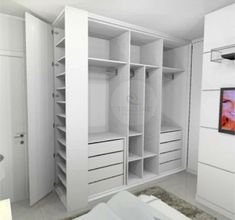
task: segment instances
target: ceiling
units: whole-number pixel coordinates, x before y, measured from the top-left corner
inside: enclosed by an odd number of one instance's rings
[[[75,6],[93,13],[116,19],[167,33],[180,38],[191,40],[203,36],[203,19],[205,14],[230,4],[235,3],[235,0],[45,0],[13,0],[19,4],[14,4],[12,0],[0,0],[0,12],[4,12],[17,15],[22,16],[25,9],[32,11],[39,16],[49,21],[53,21],[55,18],[65,5]]]

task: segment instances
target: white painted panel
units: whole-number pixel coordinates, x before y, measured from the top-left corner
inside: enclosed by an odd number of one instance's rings
[[[159,171],[160,173],[168,171],[173,170],[180,167],[182,162],[180,161],[182,160],[176,160],[172,161],[165,163],[159,165]]]
[[[205,199],[213,204],[218,206],[230,212],[231,212],[235,213],[235,174],[234,174],[215,168],[199,163],[198,168],[198,178],[197,191],[197,195]]]
[[[219,113],[220,97],[220,91],[202,91],[201,94],[201,113],[200,126],[208,127],[217,129],[219,121],[218,122],[219,117]]]
[[[160,144],[160,148],[159,152],[162,153],[178,149],[182,148],[182,142],[181,140],[179,141],[175,141],[166,143]]]
[[[122,140],[119,140],[115,141],[108,141],[99,143],[91,144],[88,145],[88,155],[89,157],[98,155],[105,154],[113,152],[122,151],[124,150],[124,141]]]
[[[51,63],[53,59],[52,48],[53,44],[51,30],[51,26],[37,18],[27,13],[26,14],[26,43],[27,41],[26,50],[27,82],[28,127],[28,139],[29,161],[29,178],[30,200],[31,206],[47,194],[53,189],[54,177],[54,161],[53,157],[54,149],[53,112],[53,100],[52,96],[53,88],[53,71]]]
[[[88,39],[87,35],[88,31],[88,16],[87,12],[76,8],[66,7],[65,10],[65,32],[66,46],[65,50],[66,62],[65,68],[66,74],[66,154],[67,160],[66,164],[67,198],[67,210],[71,211],[74,210],[86,208],[88,201],[88,155]]]
[[[182,157],[181,154],[182,151],[181,150],[177,150],[175,151],[169,152],[161,154],[160,153],[159,160],[160,163],[164,163],[172,160],[180,159]]]
[[[14,16],[9,16],[1,14],[0,17],[0,28],[1,32],[0,39],[0,50],[7,51],[17,52],[21,51],[25,51],[25,35],[24,31],[25,29],[24,24],[24,20],[20,18],[12,17]]]
[[[108,154],[95,157],[92,157],[88,159],[89,166],[88,168],[89,170],[94,169],[111,165],[121,163],[123,163],[123,152],[118,152],[116,153]]]
[[[176,132],[171,132],[161,133],[160,136],[160,143],[162,143],[172,141],[178,140],[182,139],[182,131],[174,131]]]
[[[198,157],[199,135],[200,119],[200,115],[201,87],[202,72],[203,50],[203,41],[200,41],[193,44],[192,59],[192,69],[191,90],[191,97],[190,114],[189,135],[189,141],[188,146],[189,144],[188,153],[188,167],[191,171],[196,172],[197,172]]]
[[[220,133],[216,130],[201,128],[200,131],[199,153],[199,161],[208,164],[233,172],[235,172],[235,161],[234,157],[235,153],[235,136],[222,133]]]
[[[110,55],[110,42],[107,40],[98,38],[90,37],[89,38],[89,44],[88,42],[89,47],[89,51],[88,55],[89,57],[105,59],[109,59]]]
[[[202,85],[202,89],[218,89],[222,87],[233,87],[235,83],[235,70],[234,72],[235,66],[235,62],[233,61],[227,60],[223,60],[222,63],[211,62],[210,59],[210,53],[208,53],[203,55],[203,68]]]
[[[131,62],[134,63],[140,63],[140,46],[132,45],[131,46]]]
[[[101,68],[89,68],[89,89],[88,93],[89,97],[89,133],[99,132],[103,132],[108,130],[109,128],[109,116],[108,118],[109,112],[109,81],[107,77],[108,76],[104,74],[105,70]]]
[[[204,52],[210,51],[211,49],[219,47],[228,45],[235,44],[235,21],[234,16],[235,8],[235,4],[233,4],[226,7],[211,13],[205,16],[204,37],[205,44],[204,45]]]
[[[112,178],[101,181],[91,184],[88,185],[89,191],[89,195],[92,195],[106,191],[119,187],[121,187],[123,184],[123,175],[122,175]]]
[[[103,179],[105,179],[116,176],[123,174],[124,170],[124,165],[122,164],[118,164],[116,165],[110,166],[98,169],[93,170],[88,172],[88,176],[89,180],[88,181],[89,183],[102,180]]]

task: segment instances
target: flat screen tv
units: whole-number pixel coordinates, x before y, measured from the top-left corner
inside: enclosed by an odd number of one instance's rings
[[[219,123],[219,132],[227,133],[230,134],[235,135],[235,87],[233,88],[221,88],[220,97],[220,104]]]

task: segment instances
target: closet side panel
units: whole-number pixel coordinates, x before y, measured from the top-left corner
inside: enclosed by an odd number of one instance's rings
[[[65,7],[65,28],[66,50],[65,48],[66,65],[65,69],[66,75],[66,139],[66,149],[67,165],[66,169],[67,187],[67,211],[86,208],[88,203],[88,127],[88,16],[87,12],[75,8]]]

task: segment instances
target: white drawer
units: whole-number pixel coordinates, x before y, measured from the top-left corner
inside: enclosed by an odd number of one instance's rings
[[[90,184],[88,184],[88,192],[89,196],[92,195],[106,191],[110,190],[114,188],[121,187],[123,184],[123,175],[122,175],[115,177],[101,181]]]
[[[173,170],[177,168],[181,167],[181,160],[177,160],[169,162],[161,164],[160,164],[159,168],[159,172],[162,173],[168,171]]]
[[[166,153],[160,154],[160,158],[159,160],[160,164],[163,163],[173,160],[180,159],[181,157],[181,150],[179,150],[175,151]]]
[[[114,141],[110,141],[97,143],[89,144],[88,147],[88,155],[89,157],[99,155],[115,152],[119,151],[123,151],[124,147],[124,141],[122,140],[118,140]]]
[[[180,140],[178,141],[176,141],[165,143],[160,144],[160,153],[162,153],[172,151],[178,149],[180,149],[182,146],[182,141]]]
[[[182,139],[182,131],[173,131],[175,132],[171,132],[161,133],[160,136],[160,143],[168,142],[171,141],[178,140]]]
[[[92,170],[88,172],[88,179],[89,183],[102,180],[103,179],[109,178],[115,176],[122,175],[124,170],[123,164],[119,164],[111,166],[110,166],[103,168]]]
[[[109,154],[93,157],[89,158],[88,160],[88,164],[89,170],[103,167],[112,165],[114,164],[123,163],[123,152],[119,152],[115,153]]]

